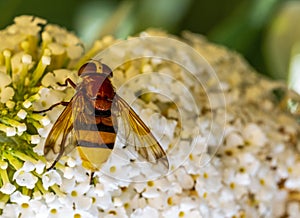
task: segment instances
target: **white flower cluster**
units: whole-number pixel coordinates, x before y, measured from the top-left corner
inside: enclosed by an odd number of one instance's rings
[[[45,170],[45,162],[42,157],[37,155],[33,150],[38,151],[43,142],[45,135],[49,128],[50,121],[48,117],[41,114],[33,113],[32,108],[35,101],[40,98],[42,90],[40,86],[41,79],[46,72],[51,71],[55,71],[67,67],[72,69],[76,60],[82,55],[83,49],[78,38],[74,35],[59,27],[54,25],[46,25],[46,21],[42,19],[30,16],[22,16],[14,19],[15,23],[0,31],[0,106],[1,110],[0,121],[0,180],[1,210],[5,207],[7,202],[14,202],[9,196],[22,191],[23,195],[31,196],[44,191],[42,184],[42,175]],[[68,95],[60,91],[61,95]]]
[[[36,87],[46,70],[53,70],[67,67],[72,68],[72,64],[82,55],[83,49],[78,38],[74,35],[59,27],[51,24],[46,25],[46,21],[42,19],[30,16],[23,16],[15,18],[15,23],[0,32],[1,41],[0,46],[0,101],[3,118],[0,123],[0,130],[8,136],[21,136],[26,134],[27,124],[30,123],[37,129],[50,123],[48,119],[37,114],[31,115],[30,111],[33,102],[39,98],[38,90],[40,88]],[[33,136],[26,135],[28,141],[28,138],[33,144],[37,144],[39,140],[37,135]]]
[[[200,37],[186,32],[184,40],[204,56],[216,71],[226,98],[226,108],[206,96],[217,96],[218,90],[200,88],[196,80],[176,64],[154,58],[146,58],[126,63],[115,70],[113,82],[118,90],[125,83],[122,95],[125,99],[135,98],[134,109],[149,126],[167,153],[170,165],[170,172],[163,177],[149,166],[123,161],[122,153],[117,153],[120,146],[116,141],[115,152],[99,172],[95,173],[94,182],[91,186],[89,173],[82,166],[76,150],[61,158],[55,169],[43,173],[45,166],[41,161],[17,163],[18,169],[13,175],[13,180],[21,187],[26,187],[25,191],[8,183],[3,185],[0,192],[11,195],[1,202],[2,217],[81,217],[128,218],[147,217],[152,218],[187,217],[194,218],[211,217],[215,218],[232,217],[300,217],[300,199],[299,150],[299,126],[293,118],[281,111],[273,97],[272,90],[279,85],[255,75],[241,58],[223,48],[210,44]],[[78,82],[76,72],[59,69],[50,72],[43,77],[39,91],[40,99],[33,105],[38,109],[46,108],[62,100],[69,100],[74,92],[71,88],[57,86],[57,82],[63,83],[66,77]],[[42,154],[42,146],[48,132],[62,108],[55,108],[47,114],[50,122],[43,120],[44,127],[39,129],[39,139],[32,137],[32,141],[39,143],[35,151]],[[212,120],[216,122],[213,127],[219,131],[224,132],[224,139],[216,153],[216,148],[219,135],[212,134]],[[194,61],[179,50],[173,50],[181,55],[186,64],[190,64]],[[190,101],[187,92],[200,101],[197,105],[198,112],[194,112],[194,102]],[[9,176],[4,173],[7,166],[5,161],[0,163],[1,178]],[[165,33],[148,31],[141,36],[151,34],[165,36]],[[149,46],[145,51],[151,55],[153,47]],[[159,74],[164,74],[164,81],[160,80]],[[22,117],[26,113],[22,111],[17,114]],[[221,122],[226,115],[226,124]],[[22,154],[15,155],[22,159]],[[156,94],[157,89],[163,93]],[[32,192],[31,198],[28,192]]]

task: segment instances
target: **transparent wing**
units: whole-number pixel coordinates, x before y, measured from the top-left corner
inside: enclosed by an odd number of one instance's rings
[[[120,97],[121,96],[115,95],[115,101],[113,106],[113,110],[116,116],[117,124],[118,133],[117,137],[124,145],[125,150],[128,147],[134,148],[138,155],[145,159],[149,162],[153,164],[159,164],[164,167],[164,171],[169,169],[169,163],[165,152],[159,143],[155,138],[148,127],[128,104],[125,100]]]
[[[73,98],[60,115],[54,124],[46,140],[44,148],[44,154],[47,160],[49,161],[53,161],[53,162],[50,168],[52,168],[55,164],[66,151],[70,151],[76,146],[77,142],[76,137],[73,130],[72,106],[72,104],[74,100],[74,98]]]

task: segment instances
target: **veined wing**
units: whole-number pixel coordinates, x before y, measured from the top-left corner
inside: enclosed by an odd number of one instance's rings
[[[53,162],[50,168],[52,168],[61,157],[66,150],[70,150],[76,146],[76,137],[73,130],[72,106],[75,97],[73,97],[69,103],[65,108],[56,121],[53,126],[46,140],[44,148],[44,154],[47,160],[49,161],[53,161]]]
[[[169,163],[165,152],[159,143],[155,138],[148,127],[128,104],[125,100],[120,97],[121,96],[115,95],[115,101],[114,106],[117,114],[116,115],[120,117],[123,129],[123,132],[119,129],[122,127],[118,124],[118,138],[127,146],[133,146],[139,155],[141,156],[149,162],[153,164],[162,163],[165,169],[164,170],[169,169]],[[120,130],[122,133],[119,134]]]

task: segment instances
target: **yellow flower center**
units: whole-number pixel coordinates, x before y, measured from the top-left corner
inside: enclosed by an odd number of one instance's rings
[[[154,186],[154,182],[152,181],[148,181],[147,184],[149,187],[153,187]]]
[[[23,203],[22,202],[21,207],[25,209],[29,208],[29,204],[27,203]]]
[[[58,211],[54,208],[53,207],[50,211],[51,214],[56,214],[57,212]]]
[[[78,194],[77,193],[74,189],[71,193],[72,198],[73,197],[77,197]]]

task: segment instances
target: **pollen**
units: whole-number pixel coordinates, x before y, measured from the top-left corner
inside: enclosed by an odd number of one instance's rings
[[[243,167],[239,168],[239,170],[240,173],[245,173],[246,171],[247,170]]]
[[[117,172],[116,171],[116,166],[111,166],[110,168],[110,172],[113,173]]]
[[[108,214],[115,215],[116,217],[117,213],[117,212],[113,210],[112,210],[108,212]]]
[[[125,203],[124,206],[125,210],[126,209],[130,208],[130,204],[129,203]]]
[[[167,200],[168,205],[171,205],[169,206],[173,205],[173,201],[172,197],[169,197]]]
[[[175,166],[173,165],[171,165],[170,169],[173,171],[175,168]]]
[[[245,145],[247,146],[251,145],[250,141],[246,140],[245,141]]]
[[[154,186],[154,182],[152,181],[148,181],[147,184],[149,187],[153,187]]]
[[[206,172],[203,174],[203,178],[208,179],[208,177],[209,177],[207,173]]]
[[[240,218],[246,218],[246,216],[245,212],[242,211],[240,215]]]
[[[21,207],[25,209],[29,208],[29,204],[27,203],[23,203],[22,202]]]
[[[229,150],[226,150],[225,153],[227,156],[232,156],[233,155],[233,151]]]
[[[125,192],[129,189],[127,187],[121,187],[122,192]]]
[[[57,210],[54,208],[53,207],[50,211],[51,214],[57,214]]]
[[[72,198],[73,197],[77,197],[78,194],[77,193],[74,189],[71,193]]]
[[[191,178],[192,177],[195,182],[199,176],[198,174],[191,174]]]
[[[76,213],[75,215],[74,213],[74,218],[81,218],[82,216],[80,214]]]
[[[178,217],[184,217],[185,215],[186,214],[182,211],[181,210],[178,214]]]
[[[46,107],[47,103],[46,101],[41,101],[41,105],[44,107]]]
[[[264,179],[260,179],[260,183],[261,185],[265,185],[265,180]]]
[[[230,184],[230,188],[233,189],[235,188],[235,183],[231,182]]]

